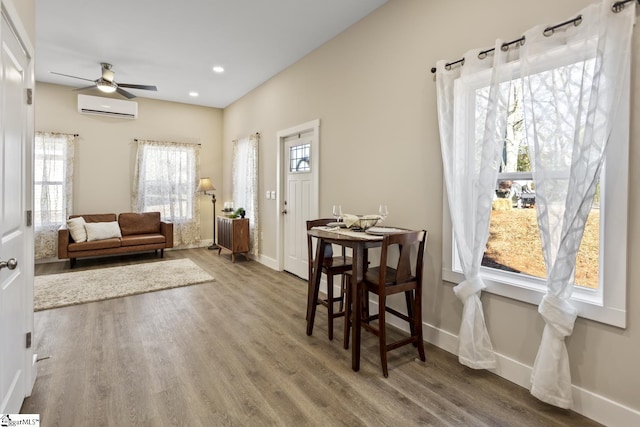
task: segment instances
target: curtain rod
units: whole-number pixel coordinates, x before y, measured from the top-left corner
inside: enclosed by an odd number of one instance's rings
[[[578,15],[577,17],[560,23],[555,25],[546,27],[543,32],[544,36],[549,37],[553,35],[557,29],[572,24],[576,26],[580,25],[582,21],[582,15]],[[640,4],[640,0],[621,0],[612,4],[611,8],[614,13],[620,12],[625,8],[626,4],[631,2],[636,1]],[[523,36],[519,38],[502,44],[501,48],[503,51],[507,51],[511,45],[518,43],[523,46],[526,38]],[[461,58],[461,59],[451,62],[445,64],[445,69],[449,70],[454,65],[460,64],[464,66],[465,58]],[[495,47],[490,49],[484,50],[478,53],[478,59],[485,59],[489,53],[495,51]],[[437,71],[436,67],[432,67],[430,72],[434,73]]]
[[[253,135],[257,136],[259,138],[261,136],[260,132],[255,132],[254,134],[250,134],[249,137]],[[240,139],[235,139],[230,142],[234,143],[236,142]]]
[[[177,144],[186,144],[197,145],[201,146],[203,145],[199,143],[187,142],[177,142]],[[174,141],[156,141],[152,139],[151,140],[147,139],[144,140],[147,141],[164,142],[176,142]],[[138,138],[134,138],[133,142],[138,142]]]
[[[74,137],[79,137],[79,134],[76,133],[72,134],[68,134],[64,132],[49,132],[35,131],[37,132],[48,133],[61,134],[68,135],[72,135]]]

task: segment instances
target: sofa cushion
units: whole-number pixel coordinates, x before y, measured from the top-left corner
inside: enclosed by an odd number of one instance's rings
[[[72,215],[68,218],[83,217],[86,223],[101,222],[109,222],[116,221],[117,217],[115,213],[111,213],[107,214],[92,214]]]
[[[90,241],[103,240],[113,238],[119,238],[122,236],[118,222],[112,221],[114,222],[106,222],[86,223],[85,227],[87,234],[87,241],[92,242]]]
[[[161,220],[159,212],[147,212],[145,213],[121,213],[118,217],[118,222],[123,236],[145,234],[155,234],[160,233],[160,224]]]
[[[81,251],[96,250],[103,249],[116,248],[121,246],[120,238],[110,238],[112,239],[107,239],[95,241],[91,241],[79,243],[69,243],[68,248],[69,256],[73,257],[72,252]]]
[[[123,236],[121,240],[121,246],[133,246],[151,244],[161,244],[166,242],[165,236],[158,234],[144,234],[140,235],[133,235]]]
[[[67,227],[72,238],[76,242],[83,242],[87,241],[87,236],[85,226],[85,221],[83,217],[77,217],[71,218],[67,221]]]

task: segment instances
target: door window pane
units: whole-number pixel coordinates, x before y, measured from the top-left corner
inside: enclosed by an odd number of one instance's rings
[[[310,165],[310,144],[308,143],[306,144],[296,145],[290,147],[289,157],[290,161],[289,170],[291,172],[308,172],[311,170]]]

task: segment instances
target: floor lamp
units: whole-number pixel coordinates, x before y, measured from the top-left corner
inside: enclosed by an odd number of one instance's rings
[[[203,192],[206,196],[208,191],[215,191],[215,188],[212,183],[209,177],[200,178],[197,190],[199,192]],[[216,243],[216,218],[215,212],[216,198],[214,193],[211,193],[212,198],[213,210],[213,234],[212,245],[208,247],[209,250],[218,249],[218,245]]]

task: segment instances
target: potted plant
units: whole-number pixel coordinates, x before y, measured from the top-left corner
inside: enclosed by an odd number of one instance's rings
[[[244,218],[246,214],[246,213],[245,209],[241,207],[241,208],[236,209],[234,213],[228,216],[231,218]]]

